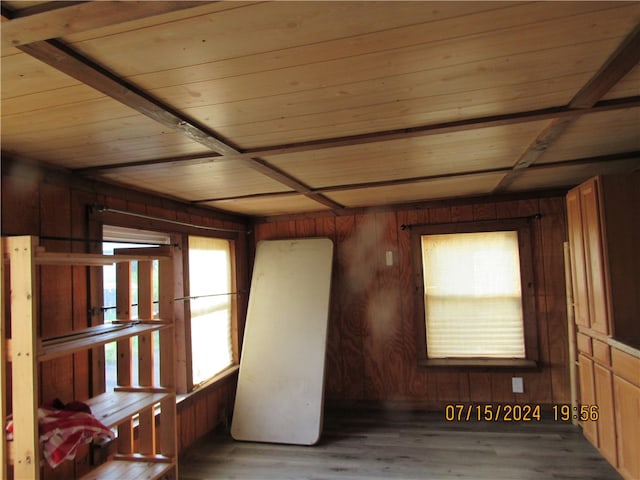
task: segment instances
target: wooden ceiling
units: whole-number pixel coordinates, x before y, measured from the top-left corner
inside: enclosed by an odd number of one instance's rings
[[[75,173],[235,213],[262,216],[417,202],[435,199],[568,187],[598,173],[625,172],[640,168],[640,2],[259,2],[36,2],[2,1],[2,38],[2,156],[30,159],[67,169]]]

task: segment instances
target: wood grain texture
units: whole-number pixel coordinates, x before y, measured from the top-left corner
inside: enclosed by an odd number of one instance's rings
[[[530,423],[445,422],[443,413],[348,410],[327,412],[323,437],[318,446],[310,447],[234,442],[224,430],[220,429],[207,436],[199,445],[185,453],[181,467],[181,480],[202,480],[216,478],[238,478],[257,480],[292,478],[299,479],[383,479],[500,480],[578,477],[585,480],[620,480],[620,476],[585,440],[576,426],[546,420]]]
[[[337,216],[316,214],[314,234],[332,236],[335,228],[337,266],[329,327],[329,372],[326,395],[330,405],[347,405],[357,400],[370,402],[435,408],[451,401],[538,402],[546,404],[568,401],[569,390],[568,375],[566,309],[562,247],[566,234],[564,201],[562,197],[538,198],[532,196],[528,199],[466,202],[442,202],[429,208],[391,209],[387,211]],[[540,368],[535,370],[510,370],[419,367],[416,337],[414,260],[409,231],[401,229],[401,225],[504,219],[539,214],[543,217],[532,221],[532,241],[535,287],[537,348],[539,352]],[[256,238],[277,238],[305,232],[291,227],[306,225],[308,220],[274,219],[256,223]],[[511,376],[523,376],[526,392],[517,395],[511,392]],[[386,251],[392,251],[394,266],[385,267]]]

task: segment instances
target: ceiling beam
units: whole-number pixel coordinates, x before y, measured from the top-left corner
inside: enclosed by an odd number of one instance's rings
[[[210,2],[192,1],[127,1],[113,2],[92,1],[88,2],[51,2],[43,5],[53,8],[35,10],[31,8],[13,12],[3,8],[3,16],[7,15],[11,21],[2,23],[1,40],[3,46],[18,46],[45,40],[56,38],[157,15],[204,5]]]
[[[310,192],[321,194],[379,187],[399,186],[444,179],[461,178],[483,174],[500,173],[508,173],[509,167],[486,169],[467,172],[450,173],[426,176],[403,178],[399,179],[360,183],[327,186],[314,189]],[[637,159],[640,163],[640,151],[631,151],[585,158],[581,158],[563,161],[551,162],[532,166],[530,170],[534,170],[558,167],[577,166],[595,164],[607,162]],[[194,200],[189,202],[193,204],[209,203],[211,202],[250,199],[277,197],[296,195],[298,192],[267,192],[253,194],[225,197]]]
[[[576,110],[565,107],[556,107],[545,109],[461,120],[400,129],[381,131],[364,134],[339,137],[249,149],[238,153],[216,155],[200,154],[177,157],[107,164],[73,169],[74,173],[86,175],[97,175],[108,172],[166,164],[186,166],[217,161],[234,161],[254,157],[260,157],[300,153],[325,149],[360,145],[434,135],[467,131],[477,129],[554,119],[561,119],[614,110],[640,107],[640,96],[635,96],[599,102],[591,108]]]
[[[213,131],[175,110],[138,88],[60,42],[55,40],[46,40],[16,47],[17,48],[48,65],[93,88],[161,124],[186,136],[220,155],[226,154],[233,155],[241,153],[239,149]],[[253,156],[237,160],[250,168],[332,209],[343,209],[342,205],[316,193],[312,193],[309,187],[292,176],[261,159]]]
[[[618,82],[640,62],[640,24],[638,24],[611,55],[601,67],[585,85],[580,89],[567,106],[569,110],[590,109]],[[495,193],[502,191],[508,187],[512,182],[539,159],[546,151],[566,130],[578,117],[557,118],[552,119],[516,161],[510,172],[506,174],[494,190]]]

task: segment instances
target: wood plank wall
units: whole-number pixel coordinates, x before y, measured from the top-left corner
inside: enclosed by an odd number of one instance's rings
[[[89,222],[87,207],[93,204],[102,204],[112,208],[203,225],[230,228],[247,228],[243,220],[186,205],[99,183],[82,181],[60,172],[39,169],[2,158],[1,209],[2,235],[19,234],[56,237],[93,238],[100,234]],[[40,296],[48,307],[41,317],[40,331],[43,336],[57,335],[88,325],[87,272],[83,267],[43,267],[39,285]],[[229,415],[232,408],[236,374],[227,379],[194,395],[178,405],[178,430],[180,434],[179,444],[181,451]],[[43,363],[40,384],[40,397],[43,402],[58,398],[65,402],[75,399],[84,400],[90,396],[91,382],[89,355],[84,352]],[[89,468],[89,448],[84,447],[74,462],[65,462],[54,471],[45,466],[43,479],[48,480],[65,480],[81,474]],[[44,240],[40,242],[50,251],[83,251],[86,247],[85,243],[59,240]],[[238,261],[246,268],[246,238],[240,250]],[[247,290],[247,274],[238,277],[240,290]],[[240,315],[244,320],[244,309]]]
[[[525,199],[440,202],[421,207],[391,209],[336,216],[330,214],[301,217],[277,217],[261,221],[254,226],[256,242],[261,240],[321,236],[332,238],[336,247],[329,331],[326,393],[328,406],[386,406],[394,408],[441,408],[449,402],[507,402],[551,404],[570,401],[567,334],[563,257],[563,242],[567,237],[563,196],[539,196]],[[541,218],[533,221],[535,237],[533,244],[537,307],[537,321],[541,366],[539,370],[512,370],[418,367],[416,363],[412,267],[410,229],[402,230],[402,225],[471,221],[529,216],[541,213]],[[511,392],[511,376],[523,376],[525,392],[517,395]],[[393,251],[394,266],[385,266],[386,251]]]

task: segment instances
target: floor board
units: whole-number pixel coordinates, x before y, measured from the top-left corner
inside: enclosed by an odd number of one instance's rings
[[[183,456],[180,466],[180,480],[246,479],[265,480],[305,479],[314,480],[328,479],[479,480],[545,480],[549,479],[614,480],[622,479],[616,472],[583,437],[579,429],[571,425],[547,420],[525,423],[445,422],[443,414],[431,412],[349,412],[331,413],[326,414],[322,439],[316,446],[301,446],[235,442],[223,428],[211,433]]]

